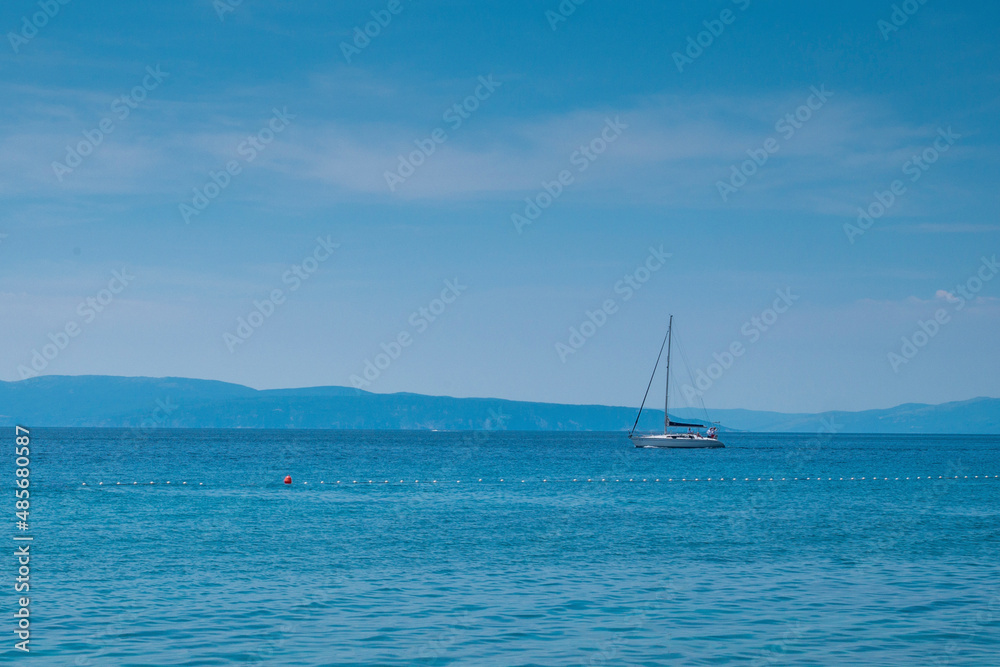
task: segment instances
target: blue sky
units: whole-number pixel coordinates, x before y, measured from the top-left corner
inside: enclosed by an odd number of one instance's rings
[[[552,27],[560,2],[405,2],[340,3],[184,0],[151,6],[122,2],[50,4],[44,21],[39,3],[16,0],[1,9],[4,113],[0,122],[0,313],[0,380],[35,373],[208,377],[263,388],[364,383],[365,389],[580,403],[637,404],[671,312],[678,332],[677,396],[702,373],[715,375],[687,399],[713,406],[812,412],[999,396],[1000,285],[984,262],[999,252],[997,7],[990,3],[911,3],[905,23],[890,3],[844,2],[818,8],[790,2],[622,3],[588,0]],[[876,211],[896,180],[899,194],[862,234],[844,232],[863,208]],[[419,146],[435,148],[392,190],[385,177]],[[281,301],[248,337],[237,329],[276,289]],[[532,200],[544,202],[562,173],[567,184],[531,224],[514,224]],[[66,152],[97,133],[104,138],[69,172]],[[374,16],[386,23],[348,55],[344,49]],[[780,289],[794,296],[783,313],[769,313]],[[979,290],[966,299],[954,291],[979,275]],[[650,272],[651,248],[671,256]],[[317,258],[318,237],[339,247]],[[725,353],[736,344],[744,351],[729,364]],[[626,290],[625,276],[649,279]]]

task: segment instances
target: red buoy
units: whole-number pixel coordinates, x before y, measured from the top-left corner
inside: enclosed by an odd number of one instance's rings
[[[284,483],[287,484],[292,484],[292,479],[290,475],[287,475],[284,479]]]

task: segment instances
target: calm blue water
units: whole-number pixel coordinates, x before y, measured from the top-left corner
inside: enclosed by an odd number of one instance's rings
[[[148,431],[104,429],[37,429],[32,432],[33,659],[45,665],[222,664],[328,665],[879,664],[1000,664],[1000,478],[1000,437],[728,435],[726,450],[635,450],[622,434],[577,434],[271,431]],[[9,628],[3,658],[15,657]],[[9,558],[3,576],[13,579]]]

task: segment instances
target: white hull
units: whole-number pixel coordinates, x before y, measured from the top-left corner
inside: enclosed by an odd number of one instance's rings
[[[724,448],[724,444],[715,438],[711,438],[698,434],[654,434],[652,435],[636,435],[631,438],[637,448]]]

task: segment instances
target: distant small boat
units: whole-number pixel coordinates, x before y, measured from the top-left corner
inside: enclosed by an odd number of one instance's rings
[[[706,434],[691,431],[692,428],[705,428],[702,424],[675,422],[670,420],[668,410],[669,400],[670,362],[672,331],[672,314],[669,320],[668,331],[661,346],[647,389],[634,424],[627,437],[634,442],[636,448],[723,448],[724,444],[717,439],[717,430],[714,426],[709,428]],[[666,388],[664,410],[664,430],[662,434],[636,434],[635,431],[665,345],[667,349],[666,372]],[[670,432],[671,427],[686,427],[690,430],[686,433]]]

